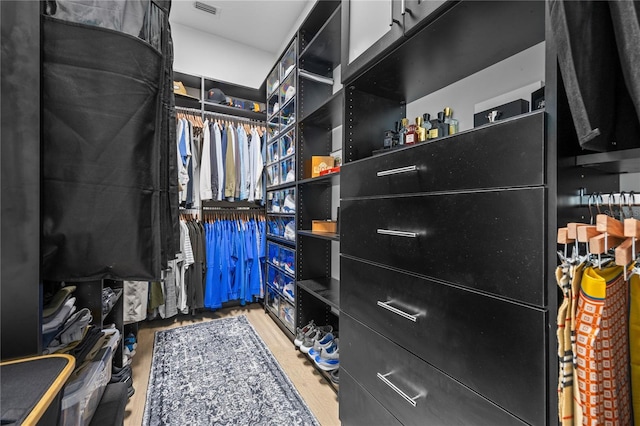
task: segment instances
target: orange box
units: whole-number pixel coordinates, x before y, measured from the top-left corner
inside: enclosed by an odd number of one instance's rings
[[[337,232],[337,221],[325,220],[312,220],[312,231],[320,232],[335,233]]]
[[[320,172],[334,167],[334,157],[328,156],[312,156],[311,160],[308,160],[306,170],[307,173],[311,172],[309,177],[316,177],[320,176]]]

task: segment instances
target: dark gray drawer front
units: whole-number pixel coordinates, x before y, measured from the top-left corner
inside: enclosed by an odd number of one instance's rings
[[[344,368],[340,368],[340,384],[339,399],[340,421],[343,426],[369,426],[373,425],[386,426],[401,426],[400,422],[353,379]]]
[[[546,404],[546,353],[546,312],[443,284],[343,257],[341,261],[341,307],[342,311],[368,326],[509,411],[534,424],[544,423],[544,411]]]
[[[540,185],[544,184],[544,113],[540,112],[505,122],[405,149],[376,156],[360,161],[343,165],[341,172],[341,198],[468,189]],[[403,168],[415,166],[416,170],[401,172]]]
[[[543,307],[545,286],[544,273],[544,190],[540,188],[381,199],[347,200],[341,201],[341,249],[342,253],[476,289],[538,305]],[[380,234],[378,230],[414,232],[415,237]]]
[[[395,417],[404,425],[523,425],[521,421],[420,359],[345,314],[341,316],[341,329],[340,348],[341,366]],[[407,400],[416,397],[414,406]]]

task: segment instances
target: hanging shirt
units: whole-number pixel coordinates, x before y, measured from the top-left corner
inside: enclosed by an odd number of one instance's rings
[[[232,127],[233,132],[234,144],[234,159],[235,163],[236,183],[234,190],[234,195],[233,195],[235,199],[240,199],[241,172],[241,155],[240,144],[238,134],[236,129]]]
[[[227,141],[227,147],[225,161],[225,198],[232,198],[235,196],[236,180],[236,169],[235,156],[236,144],[234,134],[235,133],[232,129],[232,126],[228,125],[226,129]]]
[[[184,124],[183,120],[178,120],[178,128],[176,142],[177,149],[176,151],[177,155],[176,159],[178,171],[179,199],[180,202],[186,200],[186,191],[189,180],[188,173],[186,166],[186,143],[184,149],[184,157],[181,150],[181,144],[186,140],[184,134]]]
[[[200,179],[199,183],[200,191],[200,196],[202,200],[211,200],[213,197],[211,185],[211,177],[210,142],[210,131],[208,123],[210,123],[206,119],[203,130],[204,134],[200,170]]]
[[[217,151],[215,138],[216,138],[215,124],[212,122],[208,124],[208,128],[210,135],[210,141],[209,152],[211,163],[210,183],[212,194],[212,199],[217,199],[219,191],[218,184],[219,186],[218,173],[218,151]]]
[[[224,188],[224,162],[225,158],[222,144],[222,140],[221,129],[218,123],[214,123],[214,138],[216,154],[217,166],[217,173],[218,191],[216,199],[220,201],[223,200]]]
[[[237,128],[238,139],[240,158],[240,167],[239,171],[240,179],[240,183],[239,198],[242,200],[247,200],[249,196],[249,185],[250,181],[248,178],[247,173],[249,170],[249,158],[248,139],[244,127],[239,125]]]
[[[262,199],[262,179],[263,163],[264,163],[261,152],[261,146],[259,134],[256,129],[252,129],[251,134],[251,140],[249,146],[249,178],[250,182],[249,191],[249,196],[248,201],[254,202],[253,201]]]

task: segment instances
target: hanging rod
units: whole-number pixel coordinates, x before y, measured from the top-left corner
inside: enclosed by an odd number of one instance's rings
[[[252,124],[257,124],[262,126],[266,126],[266,121],[235,116],[234,115],[214,112],[208,111],[203,111],[199,109],[191,108],[188,107],[174,106],[177,111],[194,113],[199,115],[219,117],[223,119],[234,121],[245,122]]]
[[[243,210],[241,211],[258,210],[264,210],[264,208],[259,206],[253,207],[244,206],[232,207],[220,207],[204,206],[202,209],[205,211],[238,211]]]
[[[581,206],[606,206],[610,205],[614,207],[631,207],[640,206],[640,192],[630,191],[624,191],[605,193],[598,192],[589,194],[585,188],[580,188],[580,202]]]

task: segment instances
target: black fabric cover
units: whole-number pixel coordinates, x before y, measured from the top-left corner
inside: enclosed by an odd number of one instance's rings
[[[43,279],[60,281],[77,281],[93,279],[138,280],[155,280],[160,278],[162,242],[160,212],[160,159],[163,137],[161,127],[163,111],[161,98],[165,63],[161,53],[144,41],[120,32],[86,25],[66,22],[43,15],[42,74],[43,138],[42,227]]]
[[[629,1],[575,1],[549,0],[551,27],[558,54],[558,62],[580,146],[584,149],[595,151],[609,151],[640,147],[640,82],[638,78],[640,66],[640,3]]]

